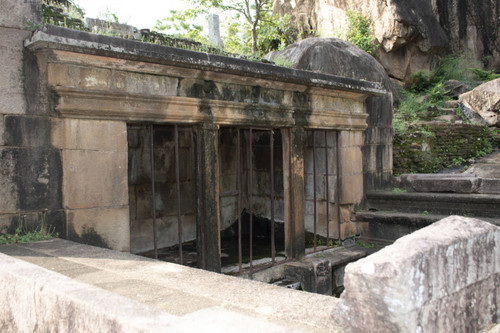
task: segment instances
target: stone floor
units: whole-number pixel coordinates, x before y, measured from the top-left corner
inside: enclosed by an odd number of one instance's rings
[[[34,264],[44,269],[61,274],[82,283],[122,296],[173,316],[174,320],[187,327],[208,330],[217,328],[217,332],[232,331],[259,331],[280,332],[301,331],[310,332],[319,330],[333,332],[337,331],[337,326],[333,320],[333,313],[339,305],[339,300],[335,298],[283,288],[259,282],[217,274],[171,263],[167,263],[125,253],[83,245],[59,239],[25,245],[0,245],[0,253]]]

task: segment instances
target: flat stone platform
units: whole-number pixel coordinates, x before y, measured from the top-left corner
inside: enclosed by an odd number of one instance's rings
[[[130,254],[80,244],[60,239],[55,239],[24,245],[0,245],[0,281],[3,291],[0,309],[0,317],[6,313],[5,307],[15,307],[17,301],[24,297],[33,298],[33,293],[18,286],[21,280],[30,288],[35,287],[35,311],[43,311],[28,317],[37,319],[36,326],[50,319],[50,313],[55,317],[55,322],[70,318],[84,329],[108,329],[115,326],[120,331],[163,331],[175,329],[182,332],[195,330],[225,332],[233,331],[248,332],[339,331],[332,316],[341,302],[336,298],[298,291],[257,282],[150,259]],[[63,302],[49,313],[43,303],[55,295]],[[99,315],[116,320],[111,326],[88,326],[91,321],[96,325],[103,320]],[[87,319],[87,323],[75,319],[82,308],[89,313],[82,313]],[[67,314],[68,302],[77,309],[75,315]],[[0,330],[9,329],[8,322],[0,321]],[[33,330],[26,321],[26,330]],[[24,330],[17,326],[10,330]],[[72,331],[80,331],[73,326]],[[20,304],[23,309],[29,308]]]

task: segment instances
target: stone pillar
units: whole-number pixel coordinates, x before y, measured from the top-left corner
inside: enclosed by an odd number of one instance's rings
[[[64,215],[62,210],[61,181],[61,153],[51,145],[51,121],[48,111],[42,107],[31,107],[43,105],[38,95],[39,79],[37,63],[35,57],[23,48],[24,40],[31,35],[31,29],[41,22],[41,0],[0,0],[0,233],[5,232],[13,233],[20,221],[27,228],[38,228],[42,222],[59,232],[63,233]]]
[[[357,232],[356,225],[350,221],[350,216],[355,207],[362,203],[364,190],[363,177],[363,160],[361,147],[363,143],[363,131],[341,131],[339,137],[339,148],[340,168],[339,172],[340,176],[340,216],[339,220],[341,228],[341,233],[340,238],[345,239],[354,236]]]
[[[284,210],[285,230],[285,250],[288,258],[299,258],[303,256],[305,252],[305,239],[304,216],[305,203],[304,182],[304,162],[303,141],[304,131],[302,128],[282,129],[283,153]]]
[[[222,40],[220,36],[220,28],[219,17],[217,14],[211,13],[208,17],[209,39],[209,43],[214,46],[221,49],[224,49],[224,45]]]
[[[125,122],[117,121],[86,120],[76,119],[59,119],[54,121],[53,128],[53,144],[61,149],[62,153],[63,195],[63,205],[66,211],[67,225],[66,239],[88,244],[123,251],[130,251],[130,240],[128,187],[127,128]]]
[[[219,197],[218,150],[218,126],[211,124],[204,124],[200,126],[197,135],[196,153],[197,155],[196,179],[197,215],[197,239],[198,259],[199,267],[210,271],[221,272],[221,261],[220,257],[221,251],[220,228]]]

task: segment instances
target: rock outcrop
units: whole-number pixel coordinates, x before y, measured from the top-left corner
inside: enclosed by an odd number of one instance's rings
[[[460,106],[463,112],[469,120],[474,123],[485,125],[500,127],[500,79],[495,79],[497,80],[490,81],[483,84],[470,91],[460,95],[459,100]]]
[[[379,46],[376,57],[392,78],[402,81],[408,80],[410,74],[422,70],[430,70],[436,65],[440,54],[447,52],[468,52],[477,60],[483,60],[490,67],[500,70],[500,6],[497,0],[434,0],[412,1],[394,0],[380,1],[358,0],[351,1],[341,0],[275,0],[274,7],[275,12],[281,15],[290,14],[303,35],[315,33],[322,37],[333,36],[335,32],[345,30],[347,23],[346,10],[349,8],[371,19],[373,23],[373,34]]]
[[[380,82],[388,92],[387,95],[367,98],[366,107],[368,115],[368,128],[365,132],[364,144],[362,148],[364,172],[364,187],[365,191],[383,187],[389,184],[392,177],[392,144],[393,132],[392,128],[393,102],[398,99],[398,94],[394,85],[382,66],[378,63],[376,59],[357,47],[345,41],[333,38],[308,38],[292,45],[281,51],[275,51],[265,56],[269,60],[275,60],[279,59],[289,61],[292,68],[314,71],[369,81]]]

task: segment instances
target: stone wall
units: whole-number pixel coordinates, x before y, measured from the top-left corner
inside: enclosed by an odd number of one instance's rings
[[[405,173],[429,173],[436,172],[452,165],[454,160],[460,164],[466,160],[475,157],[478,152],[487,152],[491,147],[493,138],[486,127],[478,125],[429,122],[424,127],[430,135],[421,132],[413,131],[411,125],[408,131],[408,135],[403,137],[395,136],[394,155],[394,174],[398,175]]]
[[[360,332],[371,326],[382,332],[478,332],[490,323],[498,323],[500,316],[500,228],[496,226],[480,220],[455,216],[451,216],[399,239],[393,244],[372,255],[347,266],[344,279],[345,290],[341,297],[340,313],[333,313],[339,320],[346,332]]]
[[[53,125],[50,111],[37,99],[40,92],[37,76],[39,71],[35,57],[23,47],[23,41],[31,35],[30,27],[41,22],[41,2],[36,0],[28,1],[14,0],[16,1],[1,0],[0,5],[0,170],[0,232],[14,232],[19,223],[30,229],[39,227],[42,221],[60,234],[65,234],[65,215],[63,210],[62,183],[62,153],[52,145],[52,133]],[[31,76],[31,80],[24,79]]]

